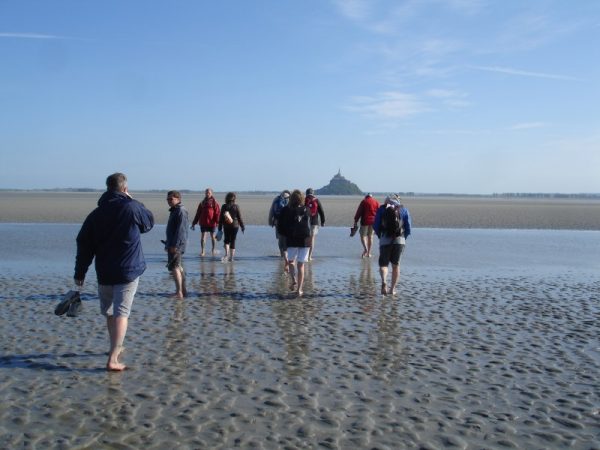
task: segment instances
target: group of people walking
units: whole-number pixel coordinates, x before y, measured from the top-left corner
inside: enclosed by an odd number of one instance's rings
[[[148,209],[129,195],[126,176],[120,172],[108,176],[106,183],[107,189],[98,202],[98,206],[85,220],[77,237],[77,251],[74,280],[77,285],[82,287],[88,268],[95,258],[101,312],[106,318],[110,347],[106,369],[118,372],[127,368],[120,360],[130,312],[140,276],[146,268],[141,246],[141,234],[150,231],[154,225],[154,217]],[[244,233],[245,227],[240,208],[236,203],[236,194],[229,191],[222,206],[218,204],[211,189],[207,188],[190,226],[188,213],[182,202],[181,192],[173,190],[167,193],[169,215],[164,243],[167,254],[167,266],[175,282],[175,297],[182,299],[187,295],[184,270],[182,262],[188,239],[188,229],[200,224],[201,256],[205,256],[207,235],[211,240],[211,255],[217,255],[216,242],[223,239],[225,253],[221,261],[228,263],[234,261],[237,235],[240,229]],[[284,263],[284,272],[290,276],[290,291],[299,296],[303,296],[304,278],[304,265],[311,260],[318,230],[325,225],[325,214],[321,202],[310,187],[303,193],[299,190],[284,190],[272,201],[267,223],[274,227],[280,253]],[[399,264],[406,240],[411,231],[411,219],[408,210],[402,205],[398,196],[394,194],[389,195],[381,206],[369,193],[361,202],[354,217],[353,234],[357,229],[360,220],[360,234],[364,258],[370,258],[374,233],[379,237],[380,247],[379,263],[382,295],[395,294],[400,271]],[[391,262],[392,268],[391,284],[387,283],[388,267]]]

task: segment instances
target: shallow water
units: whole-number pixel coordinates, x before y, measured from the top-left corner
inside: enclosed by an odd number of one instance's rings
[[[290,298],[270,227],[250,227],[239,237],[237,262],[225,265],[216,258],[199,258],[198,231],[192,233],[185,260],[191,297],[181,302],[167,298],[174,286],[165,269],[166,257],[159,240],[164,237],[164,225],[143,236],[148,269],[141,279],[127,335],[125,361],[132,369],[118,375],[104,372],[106,335],[97,307],[93,267],[85,287],[83,313],[77,318],[55,317],[52,309],[71,284],[77,225],[51,224],[0,224],[0,327],[3,336],[0,363],[0,448],[365,448],[596,448],[600,437],[600,387],[596,379],[600,369],[600,257],[600,232],[558,231],[415,229],[402,261],[401,286],[397,297],[380,297],[376,258],[361,261],[358,237],[349,238],[347,228],[323,228],[318,236],[315,260],[307,266],[306,298]]]

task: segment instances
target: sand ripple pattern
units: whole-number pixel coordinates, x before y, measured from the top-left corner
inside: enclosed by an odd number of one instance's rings
[[[83,314],[77,318],[55,317],[52,311],[68,278],[40,276],[19,277],[0,275],[2,347],[0,362],[0,448],[39,449],[57,448],[182,449],[224,448],[352,448],[493,449],[597,448],[600,441],[600,336],[599,279],[595,277],[513,275],[498,277],[449,276],[435,279],[404,269],[398,297],[377,296],[376,263],[356,261],[354,271],[339,272],[334,261],[309,266],[305,299],[291,299],[276,257],[259,264],[250,259],[229,265],[211,261],[188,264],[191,298],[179,303],[166,297],[172,283],[162,271],[151,272],[142,279],[127,338],[126,361],[133,368],[119,375],[104,372],[106,341],[104,328],[93,293],[85,294]],[[265,274],[265,264],[274,270]]]

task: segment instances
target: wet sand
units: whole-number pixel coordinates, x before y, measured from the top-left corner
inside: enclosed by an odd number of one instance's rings
[[[202,449],[206,448],[457,449],[597,449],[600,435],[600,307],[596,293],[600,291],[600,234],[587,231],[479,230],[416,229],[403,258],[400,290],[396,297],[379,296],[377,260],[361,260],[358,238],[349,238],[346,228],[325,227],[319,234],[315,260],[308,265],[304,299],[291,298],[271,228],[250,226],[239,239],[237,262],[230,264],[199,256],[198,233],[192,234],[185,260],[190,296],[182,302],[168,298],[174,286],[165,269],[166,257],[160,245],[165,226],[159,225],[143,239],[149,270],[142,276],[131,316],[124,360],[131,368],[123,373],[107,373],[104,368],[108,346],[103,320],[99,315],[93,271],[83,291],[83,312],[78,318],[56,317],[52,311],[71,282],[76,225],[46,224],[18,225],[0,224],[0,327],[2,334],[0,365],[0,448],[43,448]]]
[[[403,202],[409,209],[416,227],[451,228],[551,229],[600,230],[600,200],[558,199],[512,199],[468,197],[406,197]],[[89,212],[94,208],[101,193],[45,192],[16,192],[2,191],[0,195],[0,223],[81,223]],[[326,214],[326,226],[351,226],[356,209],[362,197],[356,196],[321,196],[321,200]],[[274,195],[262,195],[242,194],[237,198],[245,220],[250,225],[266,225],[269,208]],[[166,223],[168,212],[165,193],[132,192],[133,196],[144,203],[155,215],[157,223]],[[198,203],[204,197],[200,193],[184,194],[183,202],[193,219]],[[224,200],[225,193],[215,193],[216,198],[221,204]]]

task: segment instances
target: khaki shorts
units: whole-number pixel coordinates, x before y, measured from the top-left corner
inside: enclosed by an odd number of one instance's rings
[[[373,236],[374,232],[373,226],[371,225],[363,225],[365,226],[360,226],[360,230],[359,232],[361,237]]]

